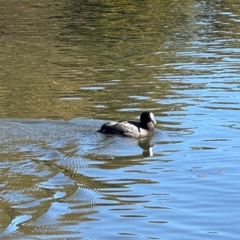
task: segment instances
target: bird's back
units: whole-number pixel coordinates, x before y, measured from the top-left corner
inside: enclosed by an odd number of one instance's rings
[[[120,121],[118,122],[110,122],[106,123],[101,127],[100,132],[112,134],[119,134],[127,137],[131,137],[136,138],[148,135],[149,132],[145,129],[141,128],[141,124],[140,122],[130,121]]]

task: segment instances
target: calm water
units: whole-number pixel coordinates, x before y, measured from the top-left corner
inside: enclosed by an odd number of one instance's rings
[[[240,5],[239,1],[193,1],[63,1],[42,1],[38,4],[31,1],[2,1],[0,8],[0,106],[0,188],[0,239],[200,239],[239,239],[240,207],[239,175],[240,143],[239,139],[240,123],[240,39],[239,35]],[[139,140],[105,135],[95,132],[106,120],[131,119],[136,120],[144,109],[153,111],[158,123],[153,137]]]

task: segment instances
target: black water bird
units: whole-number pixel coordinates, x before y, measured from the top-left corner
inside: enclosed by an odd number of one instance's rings
[[[121,121],[115,122],[117,121],[112,122],[108,122],[102,125],[100,130],[98,131],[107,134],[117,134],[128,137],[137,138],[141,137],[145,137],[149,135],[153,132],[154,128],[154,124],[156,124],[156,122],[154,118],[154,114],[151,112],[146,111],[141,114],[140,118],[140,122],[134,121]]]

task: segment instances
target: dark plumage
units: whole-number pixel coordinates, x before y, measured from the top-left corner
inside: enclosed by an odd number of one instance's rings
[[[156,124],[153,113],[149,112],[146,111],[141,114],[140,118],[140,122],[134,121],[124,121],[112,122],[108,122],[102,125],[100,130],[98,131],[100,132],[108,134],[117,134],[122,135],[128,137],[137,138],[146,136],[153,132],[154,128],[154,124]]]

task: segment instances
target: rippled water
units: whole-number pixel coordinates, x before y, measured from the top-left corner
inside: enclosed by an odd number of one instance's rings
[[[1,4],[0,43],[0,61],[1,65],[0,84],[0,152],[1,169],[0,182],[0,239],[192,239],[239,239],[239,162],[240,98],[239,71],[240,61],[239,24],[240,14],[238,1],[208,1],[150,1],[146,2],[118,1],[44,1],[40,3],[7,1]],[[130,119],[136,120],[144,109],[154,111],[157,122],[154,136],[142,139],[132,139],[106,135],[96,132],[106,120]]]

